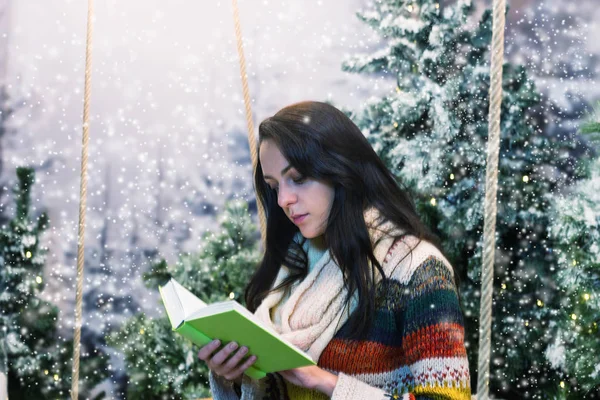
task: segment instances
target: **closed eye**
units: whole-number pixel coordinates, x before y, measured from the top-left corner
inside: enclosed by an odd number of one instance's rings
[[[305,182],[306,181],[306,177],[302,176],[301,177],[295,178],[292,180],[296,183],[301,184]]]
[[[295,183],[300,185],[301,184],[305,183],[307,180],[308,179],[304,176],[300,176],[298,177],[292,178],[292,181]],[[270,188],[271,189],[277,192],[278,192],[278,186],[273,187],[269,186]]]

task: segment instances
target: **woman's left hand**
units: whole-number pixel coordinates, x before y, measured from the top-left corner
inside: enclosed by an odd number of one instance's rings
[[[307,367],[297,368],[279,372],[286,380],[295,385],[309,389],[313,389],[321,392],[331,397],[337,382],[338,377],[335,375],[316,366],[309,366]]]

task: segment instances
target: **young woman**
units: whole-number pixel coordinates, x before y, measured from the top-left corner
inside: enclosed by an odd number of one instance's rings
[[[218,340],[203,347],[198,355],[210,368],[210,384],[215,400],[244,399],[374,399],[405,398],[470,399],[470,376],[464,340],[464,327],[454,270],[443,254],[437,239],[419,219],[408,193],[400,187],[358,128],[345,114],[327,103],[303,102],[286,107],[259,125],[259,162],[254,175],[256,191],[266,210],[267,228],[265,255],[246,290],[247,307],[264,322],[311,356],[317,365],[271,374],[257,382],[242,374],[256,359],[245,359],[247,349],[234,343],[222,348]]]

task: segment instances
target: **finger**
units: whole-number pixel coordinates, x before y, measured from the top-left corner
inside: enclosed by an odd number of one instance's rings
[[[213,367],[220,368],[224,361],[229,357],[231,353],[237,349],[238,345],[234,342],[230,342],[229,344],[224,347],[219,351],[210,359],[210,363]]]
[[[201,360],[206,361],[210,359],[210,356],[214,351],[218,349],[221,343],[218,339],[216,339],[201,348],[198,353],[198,356]]]
[[[234,379],[238,376],[242,375],[250,366],[256,362],[257,358],[253,355],[254,356],[249,357],[246,361],[233,371],[229,374],[227,374],[231,377],[225,379],[230,379],[228,380]]]
[[[235,369],[246,354],[247,354],[248,348],[244,346],[243,346],[234,354],[228,359],[224,365],[225,370],[226,369],[231,369],[231,370]]]

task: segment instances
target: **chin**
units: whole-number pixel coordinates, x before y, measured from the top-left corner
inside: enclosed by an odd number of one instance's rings
[[[307,239],[313,239],[323,235],[323,232],[311,230],[306,230],[300,229],[300,231],[303,237],[304,237]]]
[[[307,233],[304,232],[306,231],[300,230],[301,233],[304,238],[309,239],[313,239],[316,235],[313,234],[309,232]]]
[[[311,239],[317,236],[318,235],[315,235],[314,231],[304,229],[300,228],[299,230],[303,237],[307,239]]]

